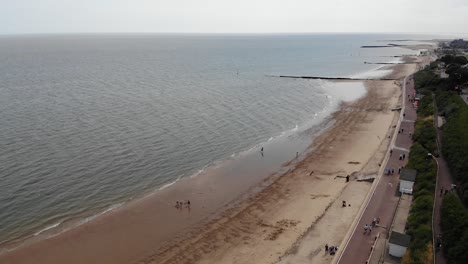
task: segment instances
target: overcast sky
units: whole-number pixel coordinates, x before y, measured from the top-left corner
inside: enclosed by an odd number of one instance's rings
[[[468,0],[296,0],[129,0],[0,0],[0,34],[47,33],[119,32],[168,32],[205,33],[314,32],[400,32],[423,33],[468,33]]]

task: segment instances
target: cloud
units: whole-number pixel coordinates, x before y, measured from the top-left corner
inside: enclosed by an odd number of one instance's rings
[[[38,0],[0,0],[0,34],[29,33],[94,32],[429,32],[467,32],[463,22],[464,17],[468,12],[468,2],[460,0],[441,1],[437,0],[413,0],[409,1],[399,0],[330,0],[324,1],[302,0],[238,0],[234,1],[216,0],[132,0],[79,0]]]

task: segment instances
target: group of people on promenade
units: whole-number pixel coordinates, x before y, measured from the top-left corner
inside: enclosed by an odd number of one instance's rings
[[[455,192],[456,185],[454,184],[450,184],[452,185],[448,188],[441,187],[440,192],[440,196],[448,194],[449,192],[453,192],[451,193]]]
[[[388,176],[388,175],[392,175],[396,172],[395,171],[393,168],[388,168],[386,167],[384,171],[384,174]],[[400,174],[401,172],[402,167],[399,167],[397,173]]]
[[[183,202],[185,201],[176,201],[176,203],[175,208],[179,209],[183,209],[184,207],[184,206],[189,209],[190,209],[191,204],[190,201],[191,200],[186,200],[188,201]]]
[[[405,160],[406,156],[406,154],[402,154],[399,156],[399,160]]]
[[[364,226],[364,234],[371,234],[372,230],[376,225],[380,223],[380,218],[378,217],[374,217],[370,225],[366,223]]]

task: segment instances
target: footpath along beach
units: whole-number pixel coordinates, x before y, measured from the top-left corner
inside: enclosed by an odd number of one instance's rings
[[[175,210],[173,205],[174,193],[161,194],[158,198],[147,197],[59,235],[27,245],[0,255],[0,263],[278,263],[330,263],[334,257],[323,253],[324,244],[338,246],[344,238],[372,186],[371,182],[359,180],[375,177],[386,154],[400,113],[391,109],[401,105],[401,81],[365,81],[367,94],[354,102],[343,103],[340,109],[333,114],[334,124],[315,139],[310,148],[311,152],[292,169],[276,177],[269,178],[259,190],[237,204],[220,211],[206,221],[207,207],[216,206],[206,186],[218,186],[208,179],[180,182],[179,193],[195,193],[204,189],[206,197],[192,202],[191,210]],[[387,78],[402,80],[416,70],[418,63],[389,66],[393,71]],[[413,57],[409,62],[426,63],[431,59],[427,57]],[[225,188],[226,196],[232,195],[230,188]],[[350,182],[346,182],[346,175],[350,175]],[[346,201],[347,206],[342,208],[342,201]],[[183,230],[175,234],[174,230]]]
[[[388,158],[384,164],[386,168],[394,168],[396,172],[392,175],[382,175],[374,192],[370,198],[369,202],[353,231],[348,241],[343,241],[344,248],[335,263],[365,263],[370,257],[371,252],[378,256],[383,255],[384,248],[378,248],[379,252],[374,252],[374,246],[377,236],[381,236],[381,239],[388,239],[389,233],[392,223],[395,211],[399,201],[398,191],[399,181],[399,168],[404,167],[408,161],[409,150],[412,144],[412,140],[411,136],[414,131],[414,123],[416,119],[416,110],[412,107],[412,103],[405,99],[409,95],[415,94],[414,85],[414,80],[412,77],[405,78],[405,97],[403,98],[405,106],[401,116],[401,122],[397,127],[399,131],[396,135],[395,142],[392,142],[387,158]],[[363,228],[366,224],[371,225],[373,218],[377,218],[381,221],[370,231],[364,233]]]

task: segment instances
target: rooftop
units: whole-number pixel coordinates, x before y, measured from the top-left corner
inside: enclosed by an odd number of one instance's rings
[[[393,231],[392,232],[390,236],[389,243],[395,244],[398,245],[405,247],[408,247],[410,243],[411,237],[411,236],[397,232]]]
[[[413,169],[402,169],[400,175],[400,180],[411,181],[411,182],[415,182],[415,179],[417,174],[417,170]]]

